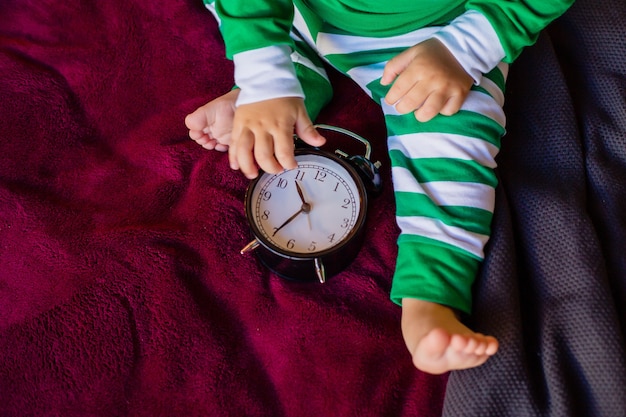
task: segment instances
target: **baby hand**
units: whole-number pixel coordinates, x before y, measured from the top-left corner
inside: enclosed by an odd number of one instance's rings
[[[429,39],[410,48],[393,58],[386,64],[381,81],[382,86],[395,82],[385,97],[386,104],[394,105],[397,111],[402,114],[414,112],[416,119],[422,122],[426,122],[438,114],[451,115],[458,112],[466,98],[473,83],[473,79],[465,71],[445,46],[438,39]]]
[[[259,167],[266,172],[274,174],[284,170],[296,168],[297,164],[294,155],[294,143],[293,136],[294,132],[305,142],[313,146],[322,146],[325,142],[325,138],[318,133],[308,116],[302,98],[288,97],[268,100],[255,103],[240,105],[235,112],[231,143],[229,150],[229,161],[232,169],[240,169],[245,176],[251,179],[257,177]]]

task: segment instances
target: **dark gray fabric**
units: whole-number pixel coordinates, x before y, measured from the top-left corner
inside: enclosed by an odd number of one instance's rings
[[[511,69],[507,90],[508,131],[498,160],[500,183],[494,227],[487,258],[477,282],[475,308],[471,324],[480,331],[496,335],[501,343],[501,351],[483,367],[450,374],[444,409],[444,416],[626,416],[626,359],[624,337],[626,325],[626,85],[626,3],[622,0],[579,0],[567,13],[550,27],[533,47],[527,49]]]

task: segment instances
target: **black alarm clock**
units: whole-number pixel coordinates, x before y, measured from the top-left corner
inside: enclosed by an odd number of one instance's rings
[[[370,161],[371,146],[367,140],[347,130],[327,125],[316,125],[315,128],[335,131],[355,139],[365,145],[365,155],[350,156],[339,149],[331,153],[318,148],[310,147],[295,136],[297,168],[275,174],[262,173],[249,184],[245,197],[245,212],[254,239],[241,250],[242,255],[253,250],[265,266],[283,278],[299,281],[318,281],[322,283],[348,266],[356,256],[362,244],[362,234],[368,211],[368,197],[378,194],[381,188],[380,163]]]

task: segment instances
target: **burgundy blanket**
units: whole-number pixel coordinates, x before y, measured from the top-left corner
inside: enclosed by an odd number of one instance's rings
[[[229,169],[226,154],[206,151],[187,138],[183,118],[198,106],[231,89],[232,75],[215,22],[199,0],[70,2],[57,0],[0,0],[0,416],[360,416],[484,416],[545,415],[626,416],[624,342],[626,289],[626,106],[624,33],[625,7],[619,0],[583,1],[511,70],[509,134],[501,155],[497,211],[486,263],[477,281],[473,326],[501,338],[502,351],[483,368],[436,377],[414,370],[400,334],[400,310],[388,298],[397,238],[383,123],[377,107],[350,82],[332,73],[337,96],[317,121],[353,130],[373,142],[373,159],[382,161],[383,193],[371,201],[362,251],[348,268],[325,284],[288,282],[267,271],[253,255],[238,252],[250,239],[242,204],[248,180]]]
[[[242,204],[248,180],[229,169],[226,154],[207,151],[188,139],[183,118],[196,107],[231,89],[233,68],[226,59],[215,21],[199,0],[71,2],[1,0],[0,9],[0,416],[437,416],[441,411],[446,377],[433,377],[414,370],[401,338],[398,307],[389,302],[390,280],[394,265],[396,231],[382,121],[375,108],[354,86],[343,80],[337,87],[337,99],[319,120],[363,134],[374,143],[373,156],[382,161],[386,191],[372,203],[362,251],[348,270],[323,285],[287,282],[265,270],[253,255],[240,256],[239,251],[250,239]]]

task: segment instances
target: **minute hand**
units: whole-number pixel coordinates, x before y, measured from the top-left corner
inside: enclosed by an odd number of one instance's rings
[[[307,211],[308,205],[309,204],[303,204],[299,211],[298,211],[289,218],[281,225],[277,228],[275,228],[274,233],[273,231],[272,237],[276,235],[276,233],[296,218],[299,214],[304,212]]]

